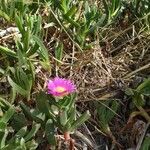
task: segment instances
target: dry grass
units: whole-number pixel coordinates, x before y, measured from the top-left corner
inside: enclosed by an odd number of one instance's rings
[[[85,101],[102,99],[103,96],[109,97],[114,96],[114,92],[112,90],[113,87],[115,92],[117,88],[118,89],[125,88],[137,77],[142,78],[149,74],[150,70],[150,66],[149,62],[150,58],[149,46],[150,42],[148,32],[146,36],[144,32],[136,33],[132,24],[130,31],[125,29],[124,31],[120,29],[120,33],[117,28],[112,30],[108,29],[109,34],[102,39],[98,39],[95,41],[93,43],[92,49],[89,49],[82,52],[79,52],[67,37],[62,38],[58,39],[63,41],[64,45],[66,45],[63,59],[61,65],[55,70],[60,76],[69,77],[75,81],[78,87],[79,95],[79,101]],[[56,66],[55,61],[54,62],[53,66]]]

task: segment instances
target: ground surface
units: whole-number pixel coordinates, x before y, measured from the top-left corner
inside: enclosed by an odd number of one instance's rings
[[[93,32],[82,33],[88,20],[84,20],[85,7],[88,7],[92,12],[93,2],[88,1],[88,6],[85,6],[83,1],[74,1],[74,3],[70,2],[69,10],[71,6],[76,6],[76,13],[71,15],[69,20],[66,16],[67,13],[61,8],[52,3],[51,5],[43,2],[45,5],[40,4],[34,8],[39,7],[34,14],[41,16],[42,20],[41,27],[42,32],[40,37],[45,47],[48,51],[48,55],[50,64],[50,69],[46,70],[40,62],[41,60],[40,55],[30,57],[35,67],[35,81],[32,87],[30,100],[28,101],[19,94],[13,104],[17,107],[22,100],[33,109],[35,106],[35,95],[41,89],[46,91],[46,84],[48,79],[58,75],[61,77],[70,78],[77,86],[77,91],[78,95],[76,100],[77,110],[80,112],[84,112],[85,110],[89,110],[91,114],[91,118],[76,131],[72,136],[75,141],[75,145],[76,149],[96,149],[104,150],[107,149],[122,150],[133,149],[149,150],[147,149],[142,149],[142,143],[144,143],[144,139],[149,136],[149,121],[141,115],[137,113],[139,107],[136,107],[132,100],[132,96],[129,96],[126,91],[128,88],[135,89],[145,80],[149,78],[150,72],[150,12],[146,12],[142,17],[131,10],[129,1],[125,1],[126,5],[121,0],[121,5],[120,10],[117,15],[105,24],[97,26]],[[21,64],[24,70],[24,62],[14,60],[5,53],[0,53],[0,74],[0,96],[9,100],[11,91],[11,85],[9,84],[7,76],[11,74],[7,72],[8,67],[17,67]],[[0,45],[7,47],[15,51],[17,51],[15,40],[18,36],[20,32],[16,26],[16,21],[12,19],[9,21],[2,16],[0,19]],[[147,114],[149,114],[150,101],[148,93],[145,98],[145,103],[142,107]],[[50,149],[45,138],[39,145],[38,149]],[[103,13],[105,14],[104,4],[95,0],[96,11],[101,8]],[[65,149],[63,145],[66,147],[60,135],[58,142],[58,149]],[[11,26],[12,27],[11,31],[3,35],[4,31],[8,30]],[[71,19],[80,24],[80,28],[76,26]],[[32,49],[32,41],[28,46],[29,50]],[[146,24],[144,18],[147,14],[147,22]],[[94,23],[90,22],[90,28]],[[32,4],[26,4],[29,9],[29,6]],[[149,2],[145,1],[146,6],[147,2],[150,6]],[[0,6],[2,11],[5,9]],[[149,86],[147,91],[150,91]],[[115,102],[114,105],[110,102]],[[38,136],[40,138],[40,131]],[[21,14],[17,12],[19,16]],[[95,17],[95,23],[97,18]],[[28,14],[33,15],[28,12]],[[83,41],[81,40],[83,36]]]

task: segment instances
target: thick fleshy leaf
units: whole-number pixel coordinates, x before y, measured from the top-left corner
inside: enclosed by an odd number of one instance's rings
[[[46,122],[45,131],[49,144],[52,145],[56,145],[55,131],[55,127],[53,121],[50,119]]]

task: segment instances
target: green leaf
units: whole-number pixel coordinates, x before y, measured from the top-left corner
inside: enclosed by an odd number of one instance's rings
[[[0,125],[0,132],[5,132],[5,127],[6,129],[7,123],[6,122],[2,122],[1,120]]]
[[[51,115],[49,111],[49,107],[50,107],[48,103],[48,99],[47,95],[43,92],[41,91],[38,95],[36,101],[37,99],[37,108],[38,108],[40,112],[44,113],[47,117],[51,117]]]
[[[65,110],[63,110],[59,113],[60,123],[63,127],[64,126],[66,125],[68,117],[67,115],[67,111]]]
[[[1,3],[0,3],[4,12],[8,14],[8,8],[7,10],[8,6],[7,8],[8,2],[5,1],[7,0],[1,0]]]
[[[30,42],[31,32],[29,29],[29,26],[24,34],[23,40],[24,48],[24,52],[27,52],[28,51]]]
[[[0,69],[0,73],[3,74],[5,73],[5,70],[1,68]]]
[[[145,103],[144,96],[136,91],[135,92],[135,93],[133,97],[132,96],[133,100],[133,101],[136,106],[137,107],[144,106]]]
[[[39,46],[40,47],[37,52],[41,58],[42,60],[42,62],[41,63],[44,68],[45,69],[50,70],[50,63],[48,51],[41,40],[42,39],[38,39],[40,38],[34,35],[32,37],[33,39]]]
[[[79,126],[85,122],[85,121],[89,119],[91,115],[90,115],[89,111],[84,112],[78,119],[77,117],[77,120],[73,122],[69,130],[69,131],[73,131]]]
[[[89,29],[89,33],[93,33],[98,27],[100,27],[104,26],[106,22],[105,22],[107,18],[106,15],[107,14],[103,14],[99,19],[98,22],[97,22]]]
[[[55,127],[53,122],[52,119],[50,119],[46,122],[45,131],[49,144],[52,145],[56,145],[55,131]]]
[[[22,22],[23,19],[21,15],[19,17],[16,13],[15,16],[15,22],[18,28],[22,35],[25,33],[23,21]]]
[[[13,16],[15,12],[15,2],[11,2],[11,4],[10,4],[10,8],[8,9],[9,10],[9,16],[10,16],[10,18],[12,18],[13,19]],[[8,5],[8,4],[7,4]],[[8,7],[8,6],[7,7]]]
[[[5,129],[5,132],[0,132],[0,149],[6,146],[5,145],[5,144],[8,133],[7,129]]]
[[[36,140],[31,140],[33,141],[29,141],[25,143],[27,149],[32,150],[36,150],[38,146],[38,143],[34,141]]]
[[[34,29],[34,30],[33,34],[37,36],[41,33],[41,28],[42,22],[42,18],[43,17],[39,16],[37,18],[37,22],[36,20],[35,25],[33,29]]]
[[[40,48],[38,52],[42,59],[43,59],[49,62],[49,57],[48,52],[46,48],[41,40],[42,39],[38,39],[40,38],[34,35],[32,37],[35,42],[39,45],[41,49]]]
[[[12,87],[10,94],[10,99],[9,101],[12,105],[14,103],[17,93],[15,89],[13,88]]]
[[[77,9],[78,8],[74,5],[75,6],[72,6],[68,12],[67,11],[66,16],[70,17],[74,15],[76,13]]]
[[[28,132],[27,130],[27,126],[23,127],[8,141],[9,145],[14,142],[15,142],[16,138],[20,139],[24,137]]]
[[[28,141],[35,136],[35,135],[41,126],[40,124],[33,124],[31,131],[26,135],[24,139],[26,140],[24,141]]]
[[[115,16],[119,10],[120,8],[120,0],[112,0],[112,4],[110,8],[111,17]]]
[[[108,5],[106,0],[103,0],[103,4],[105,9],[106,17],[105,16],[105,21],[104,21],[106,25],[110,20],[110,13]]]
[[[62,0],[60,6],[61,4],[61,8],[64,12],[65,13],[66,13],[68,9],[67,6],[67,1],[66,0]]]
[[[0,117],[0,122],[4,122],[7,123],[14,114],[15,113],[15,109],[12,107],[10,107],[5,113],[1,119]]]
[[[16,83],[8,76],[8,81],[10,84],[15,90],[17,92],[25,96],[28,95],[28,91],[27,91],[21,87],[21,86]]]
[[[24,137],[27,133],[27,126],[23,127],[15,134],[15,137],[19,138]]]
[[[33,116],[31,112],[30,113],[30,108],[26,106],[23,102],[20,102],[20,105],[22,109],[24,114],[29,120],[33,120],[34,117]]]
[[[15,113],[12,119],[11,126],[17,131],[21,129],[19,128],[25,127],[23,126],[27,125],[27,121],[24,115],[25,114],[19,113]]]
[[[30,73],[26,73],[27,71],[26,72],[24,71],[23,70],[20,66],[19,68],[10,68],[11,72],[11,74],[12,75],[8,76],[8,80],[10,84],[13,88],[14,92],[16,92],[26,97],[28,101],[30,98],[30,94],[32,86],[32,81],[33,83],[32,79],[33,79],[31,74]]]
[[[16,58],[17,57],[15,52],[11,50],[6,47],[0,46],[0,52],[4,53],[5,54]]]
[[[9,16],[10,15],[7,15],[4,11],[0,10],[0,16],[7,20],[9,22],[11,20]]]
[[[36,74],[34,65],[29,59],[28,63],[29,65],[29,69],[31,72],[32,77],[31,80],[33,84],[35,80],[35,74]]]
[[[79,23],[78,23],[71,18],[65,14],[64,13],[63,18],[69,22],[69,23],[77,28],[81,27],[80,26]]]
[[[115,100],[110,100],[112,101],[108,100],[110,101],[100,102],[96,102],[95,104],[98,115],[100,126],[104,131],[107,130],[108,125],[115,115],[117,110],[118,110],[119,105],[117,101]]]
[[[73,108],[73,107],[69,110],[70,112],[68,116],[69,116],[69,117],[65,127],[67,131],[68,129],[69,131],[69,129],[74,121],[76,120],[76,108]]]
[[[76,94],[72,94],[68,96],[66,96],[61,100],[57,102],[59,103],[57,103],[60,109],[64,109],[69,110],[68,113],[72,107],[74,107],[75,102]]]
[[[68,106],[68,112],[70,113],[72,110],[72,108],[75,108],[75,102],[77,95],[78,94],[74,93],[69,96],[70,98],[69,102],[70,102]]]
[[[27,61],[24,53],[18,48],[17,49],[17,53],[18,59],[19,67],[21,67],[25,65],[27,66]],[[20,44],[21,44],[21,43],[20,42]]]
[[[7,126],[6,122],[0,122],[0,149],[5,146],[5,141],[8,134],[8,132],[6,128]]]
[[[1,97],[0,98],[0,107],[6,109],[4,110],[10,109],[8,108],[13,106],[6,100]]]
[[[149,150],[150,148],[150,137],[146,136],[148,137],[145,137],[144,141],[140,149],[141,150]]]
[[[137,87],[136,91],[142,94],[149,96],[150,94],[150,78],[147,79]]]
[[[45,123],[45,118],[46,118],[44,113],[40,112],[40,111],[36,109],[32,111],[33,120],[38,123],[41,123],[43,126]]]
[[[56,60],[57,58],[60,62],[62,60],[63,48],[63,43],[59,43],[61,42],[57,43],[55,50],[55,54]]]
[[[125,90],[125,94],[129,96],[133,96],[134,94],[134,90],[130,88],[128,88]]]

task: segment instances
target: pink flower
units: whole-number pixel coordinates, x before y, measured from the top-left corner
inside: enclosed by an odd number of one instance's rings
[[[52,80],[49,80],[48,83],[48,93],[51,94],[56,97],[63,97],[69,94],[74,92],[76,90],[76,86],[72,83],[72,81],[62,78],[56,77]]]

